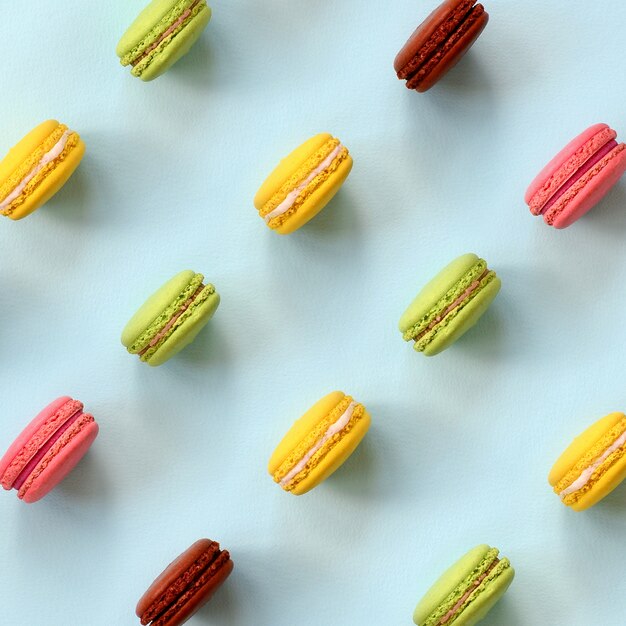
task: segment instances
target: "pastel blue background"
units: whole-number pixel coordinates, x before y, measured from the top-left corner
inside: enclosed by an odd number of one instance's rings
[[[114,56],[115,42],[142,7],[140,0],[106,2],[4,2],[0,44],[2,62],[0,144],[4,152],[40,121],[54,116],[80,131],[87,145],[87,156],[69,183],[46,207],[22,222],[0,222],[1,396],[0,448],[7,446],[27,421],[52,399],[65,393],[81,399],[100,422],[101,436],[75,472],[49,498],[29,507],[7,492],[0,494],[0,622],[5,626],[133,625],[135,601],[166,564],[200,536],[213,537],[232,552],[236,572],[193,623],[220,626],[410,625],[414,604],[440,572],[474,544],[487,542],[500,548],[518,570],[514,585],[484,623],[488,626],[622,626],[626,621],[626,487],[582,515],[565,509],[547,485],[546,473],[570,439],[607,412],[624,409],[626,180],[621,182],[598,208],[567,231],[555,231],[530,215],[522,200],[525,187],[545,162],[586,126],[604,120],[626,136],[623,0],[606,0],[578,11],[568,0],[489,1],[490,24],[470,54],[444,82],[425,95],[408,92],[392,71],[393,56],[433,3],[401,0],[381,4],[352,0],[213,0],[214,19],[192,52],[164,76],[148,85],[131,77]],[[318,489],[299,499],[283,493],[266,474],[266,461],[291,422],[326,392],[339,387],[369,407],[374,423],[365,441],[343,468]],[[465,251],[479,252],[502,277],[502,292],[478,326],[446,353],[428,360],[402,341],[396,320],[421,286],[448,261]],[[354,171],[335,200],[318,218],[294,235],[281,238],[266,228],[252,206],[253,193],[278,160],[309,136],[327,130],[340,137],[355,157]],[[188,267],[204,273],[223,295],[221,309],[193,346],[161,368],[148,368],[119,345],[120,329],[143,300],[173,274]]]

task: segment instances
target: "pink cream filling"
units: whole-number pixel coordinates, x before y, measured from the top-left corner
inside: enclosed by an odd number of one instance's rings
[[[438,626],[444,625],[452,619],[464,603],[475,591],[499,562],[497,558],[491,565],[486,572],[474,581],[472,585],[457,602],[441,619],[438,624]]]
[[[14,489],[19,490],[47,453],[60,438],[84,413],[81,408],[77,412],[70,417],[66,421],[39,450],[33,457],[20,473],[12,485]]]
[[[480,277],[470,284],[470,286],[441,313],[430,323],[428,327],[419,334],[414,340],[416,342],[420,340],[436,326],[444,320],[451,312],[457,308],[473,294],[480,286],[481,281],[487,276],[490,270],[486,269],[481,275]]]
[[[206,286],[201,284],[198,288],[174,315],[165,326],[150,342],[144,349],[139,352],[139,355],[142,356],[149,350],[154,347],[163,339],[186,310],[190,307],[197,297]]]
[[[618,145],[616,140],[611,140],[606,144],[593,156],[578,169],[557,191],[548,201],[541,210],[539,214],[544,215],[571,187],[612,150]]]
[[[188,7],[181,15],[160,37],[160,38],[144,51],[138,58],[131,62],[131,66],[135,66],[139,63],[155,49],[177,28],[190,16],[192,11],[201,0],[196,0],[193,4]]]

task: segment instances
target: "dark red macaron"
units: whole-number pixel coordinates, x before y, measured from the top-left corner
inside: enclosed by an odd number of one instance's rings
[[[395,59],[394,67],[399,79],[406,80],[407,88],[423,92],[427,91],[457,63],[472,45],[484,29],[489,19],[483,5],[473,0],[446,0],[436,8],[414,32]]]
[[[160,626],[178,626],[184,623],[204,605],[229,576],[233,569],[233,563],[227,550],[221,550],[217,542],[201,538],[169,565],[149,587],[137,604],[136,613],[143,625]]]

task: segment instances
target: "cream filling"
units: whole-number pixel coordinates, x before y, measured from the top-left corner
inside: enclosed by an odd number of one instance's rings
[[[325,433],[303,457],[279,482],[282,487],[286,486],[297,474],[303,470],[306,465],[317,451],[336,434],[345,428],[351,419],[357,402],[351,402],[344,413],[329,427]]]
[[[287,212],[294,204],[298,197],[311,182],[318,175],[330,166],[334,159],[338,157],[341,152],[345,147],[340,143],[327,157],[319,166],[312,170],[305,180],[292,190],[279,205],[264,217],[266,223],[279,216]]]
[[[597,469],[610,455],[621,447],[626,443],[626,430],[614,443],[605,450],[603,454],[594,461],[590,466],[586,468],[576,480],[558,495],[562,499],[584,487],[590,480],[592,476]]]
[[[48,164],[59,156],[63,151],[67,143],[69,136],[73,131],[67,129],[54,146],[46,153],[43,156],[39,162],[22,180],[19,184],[0,204],[0,210],[6,209],[14,200],[18,198],[30,181]]]

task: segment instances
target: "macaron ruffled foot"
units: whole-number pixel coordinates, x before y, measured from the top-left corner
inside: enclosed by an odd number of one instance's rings
[[[415,350],[430,356],[436,355],[450,346],[474,325],[480,319],[500,290],[501,283],[494,271],[488,269],[486,261],[471,253],[458,258],[447,266],[425,286],[409,306],[400,319],[399,328],[405,341],[413,341]]]
[[[141,360],[153,366],[161,365],[193,341],[197,335],[213,316],[219,305],[220,298],[212,284],[203,284],[204,276],[187,269],[173,277],[147,300],[129,321],[122,333],[121,341],[129,353],[138,355]]]
[[[289,234],[300,228],[318,214],[336,194],[351,171],[353,162],[348,150],[340,141],[324,132],[311,138],[283,159],[262,185],[255,197],[254,202],[255,207],[268,226],[280,234]]]
[[[205,29],[211,18],[211,10],[205,0],[153,0],[140,14],[119,41],[116,51],[122,65],[132,65],[131,74],[145,81],[153,80],[162,74],[187,53]]]
[[[83,404],[66,396],[59,398],[46,407],[29,423],[0,460],[0,482],[5,490],[14,489],[18,491],[18,497],[28,503],[32,503],[42,498],[55,488],[72,470],[86,453],[97,436],[99,429],[93,415],[83,412]]]
[[[56,120],[48,120],[35,128],[10,150],[6,156],[0,163],[0,213],[14,220],[22,219],[33,212],[44,204],[61,189],[78,166],[85,152],[85,145],[78,134]]]
[[[480,545],[470,551],[451,567],[436,581],[416,607],[413,616],[414,623],[419,626],[473,626],[484,618],[506,591],[513,580],[515,572],[508,559],[499,556],[499,550],[485,545]]]
[[[371,418],[364,406],[342,392],[337,391],[329,394],[320,400],[297,421],[293,425],[274,452],[269,462],[268,471],[273,478],[284,490],[296,495],[301,495],[311,490],[325,480],[347,460],[366,434],[370,426]]]
[[[217,542],[205,538],[196,542],[168,566],[155,580],[139,601],[136,608],[136,614],[140,619],[142,625],[161,626],[180,626],[196,613],[203,605],[207,603],[232,572],[234,565],[227,550],[221,550]]]
[[[574,440],[554,465],[549,475],[549,483],[564,504],[577,511],[582,511],[595,505],[615,489],[626,477],[626,415],[620,412],[607,415],[591,426]]]

